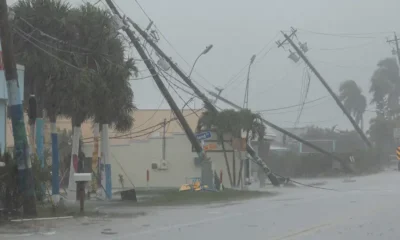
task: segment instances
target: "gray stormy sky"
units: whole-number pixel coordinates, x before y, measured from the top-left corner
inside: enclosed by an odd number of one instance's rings
[[[371,76],[378,61],[383,58],[391,56],[391,47],[386,42],[386,37],[393,37],[392,31],[399,30],[397,24],[400,2],[396,0],[302,0],[284,0],[280,1],[262,0],[239,1],[235,0],[205,0],[201,1],[187,0],[138,0],[157,26],[183,58],[191,64],[200,52],[210,43],[215,47],[198,61],[193,79],[208,89],[212,89],[212,85],[225,87],[231,77],[238,73],[249,61],[252,54],[258,53],[268,42],[273,41],[257,57],[252,69],[251,77],[249,105],[252,110],[257,110],[282,107],[299,103],[304,63],[295,64],[287,58],[289,53],[283,49],[276,47],[275,41],[284,39],[279,31],[289,31],[291,26],[299,29],[298,35],[299,41],[306,42],[311,50],[306,54],[337,93],[340,82],[347,79],[354,79],[361,87],[369,102],[371,97],[368,92]],[[323,127],[330,127],[338,123],[340,129],[351,128],[351,124],[330,97],[310,104],[306,104],[298,126],[313,124]],[[160,104],[162,97],[151,78],[132,82],[136,105],[142,109],[156,109]],[[114,0],[126,15],[145,28],[149,21],[141,11],[135,0]],[[282,127],[292,127],[297,115],[297,107],[283,110],[264,113],[264,117]],[[240,76],[226,87],[222,95],[240,105],[243,104],[246,70]],[[329,94],[313,74],[307,99],[312,100]],[[190,68],[176,53],[162,37],[158,45],[180,65],[187,73]],[[348,34],[369,33],[364,35],[337,36],[318,34],[312,32],[335,34]],[[175,93],[171,91],[179,105],[183,105],[182,101]],[[374,113],[366,112],[366,123]],[[189,99],[188,95],[178,90],[185,100]],[[168,108],[168,104],[164,101],[160,108]],[[79,4],[83,1],[73,0],[72,4]],[[148,72],[142,72],[140,76],[148,76]],[[197,99],[196,108],[202,104]],[[197,73],[201,74],[208,82],[201,78]],[[375,109],[372,104],[367,109]],[[146,69],[141,64],[139,69]],[[220,102],[219,106],[227,107]]]

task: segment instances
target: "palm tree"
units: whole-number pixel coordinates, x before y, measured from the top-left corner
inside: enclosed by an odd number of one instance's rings
[[[108,156],[108,125],[119,131],[124,131],[130,129],[133,125],[133,118],[132,114],[135,107],[133,103],[133,92],[128,80],[132,73],[136,74],[137,70],[135,66],[135,62],[131,59],[125,60],[125,47],[113,21],[112,15],[107,11],[87,3],[71,11],[69,18],[69,28],[76,32],[75,44],[80,46],[83,49],[89,49],[88,53],[83,57],[79,56],[74,58],[78,65],[89,69],[83,72],[87,81],[85,98],[79,101],[87,100],[85,108],[71,113],[72,119],[76,121],[75,126],[79,125],[85,120],[91,118],[97,123],[101,124],[103,158],[107,166]],[[111,189],[111,181],[106,181],[106,189]],[[76,109],[74,105],[71,110]]]
[[[17,60],[25,66],[25,87],[24,98],[28,99],[30,94],[35,94],[38,103],[36,125],[36,141],[38,158],[44,167],[44,143],[43,128],[44,124],[43,113],[45,109],[51,121],[52,135],[53,172],[58,172],[58,152],[57,135],[55,132],[56,117],[60,114],[60,107],[67,97],[63,90],[66,89],[66,85],[68,76],[68,67],[63,63],[54,59],[53,55],[63,59],[69,56],[69,51],[66,51],[63,44],[60,45],[61,39],[65,40],[68,39],[64,20],[68,15],[71,6],[66,2],[55,0],[19,0],[13,7],[16,17],[14,24],[15,31],[14,42],[16,49],[16,54]],[[58,179],[53,178],[53,194],[58,194]],[[35,121],[30,127],[34,129]],[[53,174],[55,177],[59,174]]]
[[[376,103],[377,114],[392,118],[396,116],[399,112],[400,108],[399,104],[400,86],[399,67],[395,58],[387,58],[378,62],[378,67],[374,72],[371,78],[371,82],[370,93],[374,94],[371,103]]]
[[[354,80],[346,80],[340,84],[339,91],[339,98],[343,103],[344,107],[352,114],[355,119],[356,123],[361,126],[361,129],[363,129],[363,115],[365,112],[367,105],[366,97],[362,94],[362,90],[360,88],[356,83]]]
[[[216,130],[218,139],[220,142],[224,155],[225,163],[227,171],[230,184],[233,188],[235,185],[232,176],[229,163],[228,158],[225,147],[224,138],[224,133],[232,133],[231,129],[233,125],[235,125],[236,116],[235,111],[231,110],[227,110],[217,113],[207,108],[207,111],[203,112],[200,118],[199,118],[196,131],[199,132],[203,130]],[[227,124],[223,124],[224,121]]]
[[[198,121],[197,132],[206,129],[212,129],[217,131],[218,138],[222,146],[224,154],[225,162],[231,186],[239,185],[239,180],[237,184],[234,182],[235,176],[233,179],[232,177],[223,139],[223,134],[231,134],[235,138],[241,138],[241,134],[242,130],[246,132],[246,141],[259,137],[259,139],[263,139],[265,132],[265,125],[258,121],[262,118],[258,114],[252,113],[250,110],[244,109],[239,111],[229,110],[224,110],[218,113],[209,110],[204,112]],[[239,177],[242,168],[244,167],[242,161],[239,172]]]
[[[393,135],[393,130],[396,125],[396,121],[399,121],[397,120],[393,120],[385,118],[383,115],[377,115],[376,117],[370,120],[370,127],[367,133],[369,134],[371,140],[375,145],[376,148],[378,152],[381,157],[384,156],[381,154],[385,154],[394,151],[391,149],[395,149]]]
[[[123,59],[123,51],[113,53],[120,53],[121,60],[119,61],[120,65],[116,65],[117,61],[113,65],[104,66],[104,71],[102,71],[102,85],[94,91],[92,96],[96,103],[93,107],[94,119],[95,125],[101,126],[101,139],[102,159],[106,165],[106,183],[107,196],[111,198],[111,166],[109,163],[109,144],[108,127],[110,126],[118,131],[126,131],[132,128],[134,119],[133,118],[133,112],[135,109],[133,102],[133,92],[128,80],[132,72],[137,72],[133,60],[129,59],[125,63]],[[98,143],[95,142],[94,151],[94,157],[98,151]],[[97,161],[94,158],[91,160]],[[122,46],[121,41],[120,44]]]

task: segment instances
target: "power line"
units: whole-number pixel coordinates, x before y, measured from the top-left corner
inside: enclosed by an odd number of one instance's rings
[[[139,7],[143,13],[161,36],[167,43],[178,56],[190,67],[191,67],[191,65],[177,50],[173,45],[161,31],[153,21],[147,13],[143,7],[139,2],[138,0],[134,0]],[[213,87],[215,88],[215,85],[213,84],[198,72],[194,68],[194,73],[196,74],[205,81]],[[196,82],[199,85],[203,88],[205,88],[202,86]],[[124,12],[121,10],[120,8],[121,12]]]
[[[343,68],[349,68],[353,69],[356,68],[360,69],[364,69],[369,68],[367,69],[373,68],[376,66],[360,65],[343,65],[330,62],[323,61],[308,57],[309,58],[314,62],[316,62],[329,65],[336,67]]]
[[[50,56],[60,61],[69,66],[81,71],[87,71],[87,69],[81,68],[61,58],[47,50],[39,46],[38,43],[42,44],[48,47],[56,50],[62,52],[70,53],[74,53],[81,54],[78,52],[74,52],[66,50],[61,49],[46,43],[40,40],[25,32],[19,28],[15,26],[14,27],[15,31],[14,32],[21,37],[38,49],[44,52]],[[153,76],[145,76],[147,77],[143,77],[131,79],[128,80],[141,80],[146,79],[151,77]],[[115,63],[108,59],[107,58],[107,62],[122,67],[123,65]],[[142,72],[147,70],[139,70],[135,72]],[[39,43],[34,42],[30,39],[32,39]]]
[[[377,42],[375,40],[371,40],[373,41],[370,41],[366,43],[362,44],[352,45],[342,47],[332,48],[322,48],[314,49],[312,50],[327,51],[337,51],[351,49],[361,48],[367,46],[369,46]]]
[[[224,86],[223,88],[225,89],[226,88],[234,82],[237,81],[238,78],[249,65],[249,63],[247,63],[239,70],[240,71],[230,78]],[[266,49],[276,38],[279,34],[279,31],[271,40],[267,42],[267,44],[260,49],[256,55],[258,55]],[[265,57],[273,48],[272,46],[270,49],[265,52],[261,58],[254,63],[260,63]]]
[[[300,106],[304,104],[305,106],[305,104],[309,104],[314,102],[319,101],[323,99],[325,99],[329,96],[323,96],[316,99],[312,100],[310,100],[310,101],[299,104],[292,105],[278,108],[267,109],[255,111],[260,113],[264,112],[267,112],[280,110],[287,109]]]
[[[310,82],[311,78],[310,74],[309,74],[307,66],[305,66],[303,74],[304,82],[306,85],[305,87],[305,91],[304,95],[303,100],[299,100],[301,101],[300,109],[298,115],[294,124],[294,126],[296,126],[300,119],[305,103],[305,102],[307,98],[310,86]]]
[[[158,130],[161,129],[163,124],[164,124],[164,121],[163,121],[154,125],[138,131],[125,134],[119,136],[109,137],[109,139],[124,139],[137,138],[146,135],[150,134],[156,131],[147,132],[142,135],[131,137],[126,137],[134,134],[141,133],[148,130],[158,126],[162,126],[156,130]],[[170,123],[177,120],[177,117],[174,117],[167,121],[166,123]],[[194,114],[196,114],[192,112],[184,116],[185,118]],[[196,113],[202,111],[203,109],[204,108],[195,110]],[[87,138],[83,138],[83,140],[89,139],[93,137],[89,137]],[[86,143],[91,143],[95,141],[89,141],[87,142],[83,142]]]
[[[283,82],[283,80],[286,80],[290,73],[291,73],[295,70],[301,65],[299,64],[294,65],[296,66],[291,65],[292,68],[286,71],[284,75],[280,78],[275,83],[268,86],[267,85],[267,89],[256,93],[252,95],[258,95],[263,94],[271,90],[277,86],[279,84]]]
[[[358,38],[373,39],[380,38],[376,36],[375,37],[369,36],[365,36],[366,35],[370,35],[387,34],[392,32],[384,32],[366,33],[330,33],[314,31],[305,29],[297,28],[299,31],[313,34],[320,35],[331,36],[345,38]],[[364,36],[362,36],[363,34]]]
[[[336,118],[332,118],[323,120],[310,121],[306,121],[296,122],[299,124],[312,124],[317,123],[330,122],[335,121],[338,119]],[[290,123],[296,123],[293,121],[288,121],[280,120],[281,122]]]
[[[48,51],[44,49],[35,43],[33,42],[28,38],[19,32],[18,28],[15,29],[18,30],[14,32],[16,33],[30,43],[35,47],[40,50],[47,54],[48,55],[69,66],[80,71],[84,71],[87,70],[76,66],[71,63],[68,62],[62,59]]]
[[[67,45],[70,47],[76,48],[76,49],[84,51],[85,52],[77,52],[65,50],[58,50],[61,51],[70,52],[83,55],[92,54],[99,54],[90,49],[82,47],[60,39],[45,32],[34,26],[27,20],[19,16],[17,17],[33,29],[32,33],[36,31],[37,32],[39,32],[40,36],[46,37],[52,40],[62,44]],[[30,35],[32,34],[24,33],[31,36],[30,37],[36,39],[37,41],[41,41],[32,36]],[[99,53],[104,56],[110,57],[110,55],[102,53]],[[57,49],[59,49],[59,48],[46,44],[50,47]],[[139,61],[144,61],[141,59],[134,59],[132,60]],[[41,42],[45,45],[46,43]],[[20,31],[25,32],[21,30],[20,28]]]

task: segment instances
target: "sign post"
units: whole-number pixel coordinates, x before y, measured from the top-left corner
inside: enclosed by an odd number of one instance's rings
[[[398,146],[396,150],[396,154],[398,162],[398,171],[400,171],[400,146]]]

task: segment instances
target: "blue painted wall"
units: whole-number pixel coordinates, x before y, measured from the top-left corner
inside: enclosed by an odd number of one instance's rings
[[[6,142],[6,126],[7,128],[6,121],[6,117],[7,101],[3,99],[1,100],[0,101],[0,148],[3,153],[6,149],[5,140]]]
[[[4,151],[6,146],[6,130],[8,126],[5,124],[7,123],[6,118],[7,102],[8,96],[5,77],[4,75],[4,71],[0,71],[0,146],[2,151]],[[21,65],[17,65],[18,77],[20,92],[22,100],[23,102],[24,90],[24,72],[25,68]]]

